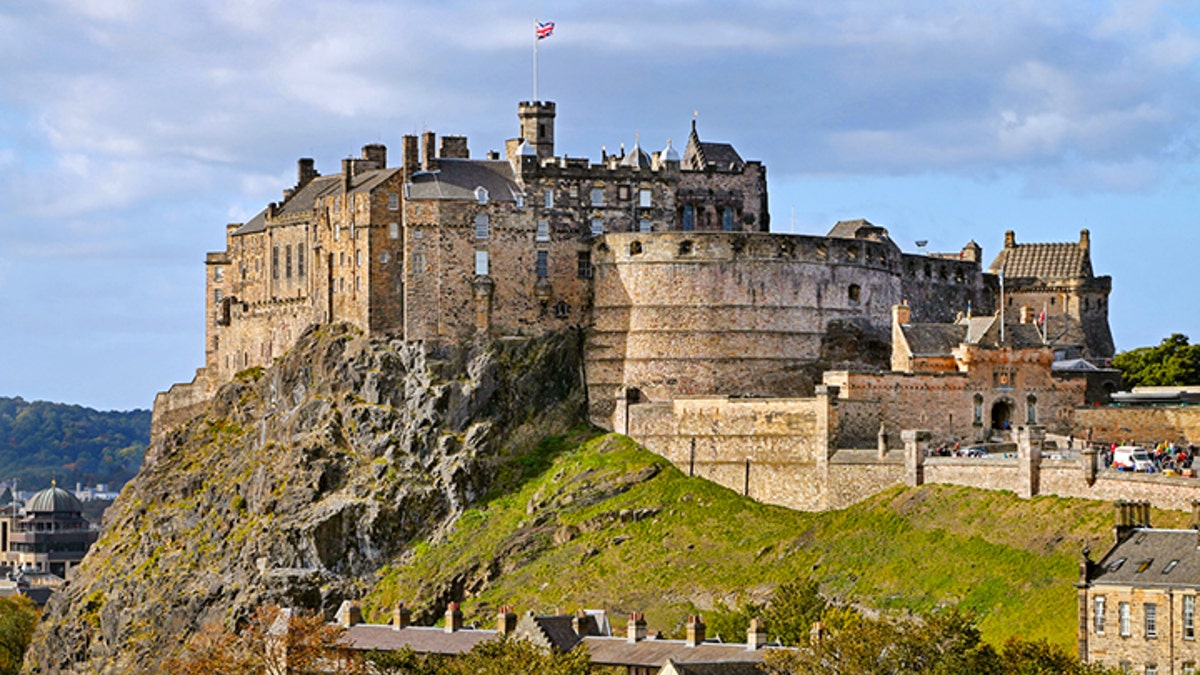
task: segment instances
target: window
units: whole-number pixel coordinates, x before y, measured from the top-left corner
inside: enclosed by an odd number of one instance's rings
[[[981,425],[983,420],[983,396],[979,394],[975,394],[973,400],[974,424]],[[1100,598],[1101,602],[1104,598]]]
[[[279,279],[279,246],[273,246],[272,251],[272,279]]]
[[[288,244],[285,248],[285,277],[289,279],[292,277],[292,246]]]
[[[682,220],[682,230],[687,231],[691,231],[695,230],[695,206],[690,204],[683,207]]]
[[[388,230],[388,234],[390,239],[399,239],[399,224],[395,222],[389,223]]]
[[[548,251],[537,251],[535,270],[537,277],[542,278],[548,277]]]
[[[388,210],[395,211],[399,209],[399,195],[396,193],[392,193],[388,192]]]
[[[722,231],[735,231],[735,217],[734,208],[727,206],[722,209]]]
[[[622,185],[618,187],[618,199],[621,201],[628,201],[630,196],[630,187],[626,185]]]
[[[554,194],[553,190],[548,189],[544,191],[544,208],[550,209],[554,208]]]
[[[1027,424],[1033,425],[1037,423],[1036,405],[1037,401],[1036,397],[1032,395],[1027,397]]]
[[[222,300],[223,296],[221,289],[214,289],[214,304],[220,304]]]
[[[1103,635],[1105,628],[1105,596],[1095,596],[1093,599],[1093,620],[1094,632],[1099,635]]]
[[[380,264],[387,264],[389,261],[389,255],[387,251],[380,253]]]
[[[355,224],[352,220],[349,227],[349,236],[352,240],[356,238],[356,229]]]
[[[355,255],[356,259],[355,266],[360,268],[362,265],[362,249],[357,250]]]
[[[1145,667],[1145,675],[1157,675],[1157,668],[1156,664],[1147,664]]]
[[[305,267],[305,250],[303,244],[296,246],[297,266],[297,275],[300,277],[304,277],[306,272]]]
[[[604,191],[602,187],[592,188],[591,195],[591,206],[603,206],[604,202]]]
[[[214,281],[219,282],[223,281],[223,268],[217,265],[214,269]]]
[[[484,250],[475,251],[475,275],[485,276],[489,274],[489,262],[488,251]]]
[[[549,226],[549,222],[545,220],[541,220],[537,222],[536,239],[537,242],[548,242],[550,239]]]
[[[857,284],[851,284],[848,288],[848,299],[851,305],[856,305],[860,303],[861,287]]]
[[[648,208],[652,206],[652,193],[650,189],[641,189],[639,192],[639,206],[643,208]]]
[[[590,255],[590,251],[579,251],[577,254],[577,274],[578,278],[589,279],[593,277],[593,270]]]
[[[487,189],[481,186],[478,186],[475,191],[475,196],[479,204],[485,204],[488,202],[489,194]]]
[[[1128,602],[1119,602],[1119,629],[1121,637],[1129,637],[1131,633],[1130,606]]]
[[[1155,603],[1146,603],[1144,606],[1144,625],[1146,638],[1157,638],[1157,607]]]
[[[422,274],[426,272],[425,263],[425,258],[422,251],[415,251],[412,255],[412,262],[411,266],[414,274]]]
[[[564,301],[560,300],[555,305],[555,317],[561,319],[565,319],[569,317],[569,305]]]
[[[333,237],[335,241],[338,241],[340,237],[340,223],[334,223]]]
[[[652,231],[652,226],[650,221],[646,219],[640,219],[638,226],[638,231],[644,233]]]
[[[489,232],[490,226],[488,214],[477,214],[475,217],[475,239],[480,240],[485,240],[489,238]]]
[[[590,232],[592,236],[600,236],[604,234],[604,222],[602,218],[593,218],[590,222]]]
[[[1190,661],[1182,663],[1182,675],[1196,675],[1196,670],[1195,663]]]
[[[1195,595],[1184,595],[1183,600],[1183,638],[1190,640],[1195,639]]]
[[[357,291],[361,290],[360,277],[356,274],[354,278],[354,290]]]

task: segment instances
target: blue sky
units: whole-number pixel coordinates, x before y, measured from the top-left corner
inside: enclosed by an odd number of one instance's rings
[[[684,142],[694,110],[703,138],[734,143],[742,155],[767,164],[774,230],[824,234],[838,219],[863,217],[887,228],[905,251],[924,238],[932,250],[956,250],[974,238],[990,262],[1010,228],[1020,241],[1071,241],[1090,228],[1096,272],[1114,276],[1110,318],[1119,350],[1150,344],[1175,331],[1200,339],[1200,302],[1196,295],[1200,162],[1200,11],[1191,3],[1136,1],[881,2],[862,1],[654,2],[312,2],[308,0],[16,0],[0,9],[0,394],[120,409],[151,406],[155,392],[190,378],[203,359],[203,254],[223,247],[224,223],[244,221],[295,181],[295,159],[308,155],[325,174],[368,142],[384,142],[397,158],[401,135],[426,130],[467,135],[477,157],[516,134],[515,102],[530,98],[533,19],[554,19],[558,29],[540,48],[540,97],[558,102],[558,153],[592,157],[636,138],[650,149]]]

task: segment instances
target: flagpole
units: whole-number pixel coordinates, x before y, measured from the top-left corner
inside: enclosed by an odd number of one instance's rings
[[[538,34],[538,22],[535,17],[535,35],[533,61],[533,101],[535,104],[538,100],[538,42],[540,42],[540,38]]]

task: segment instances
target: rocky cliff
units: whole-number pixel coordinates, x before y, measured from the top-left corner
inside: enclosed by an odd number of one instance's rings
[[[265,602],[332,611],[345,597],[360,597],[380,567],[397,559],[415,539],[436,540],[462,511],[490,491],[502,490],[522,480],[522,458],[540,439],[580,424],[584,409],[579,334],[570,332],[532,341],[494,343],[436,352],[402,343],[365,339],[347,326],[313,328],[272,369],[246,371],[220,390],[205,412],[154,441],[139,475],[127,485],[105,519],[104,532],[67,590],[50,601],[26,659],[27,672],[155,672],[205,620],[237,621]]]

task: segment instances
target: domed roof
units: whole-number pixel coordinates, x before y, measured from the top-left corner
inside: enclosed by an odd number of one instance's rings
[[[56,485],[38,492],[31,497],[26,504],[26,512],[30,513],[37,512],[82,512],[82,503],[72,494]]]

